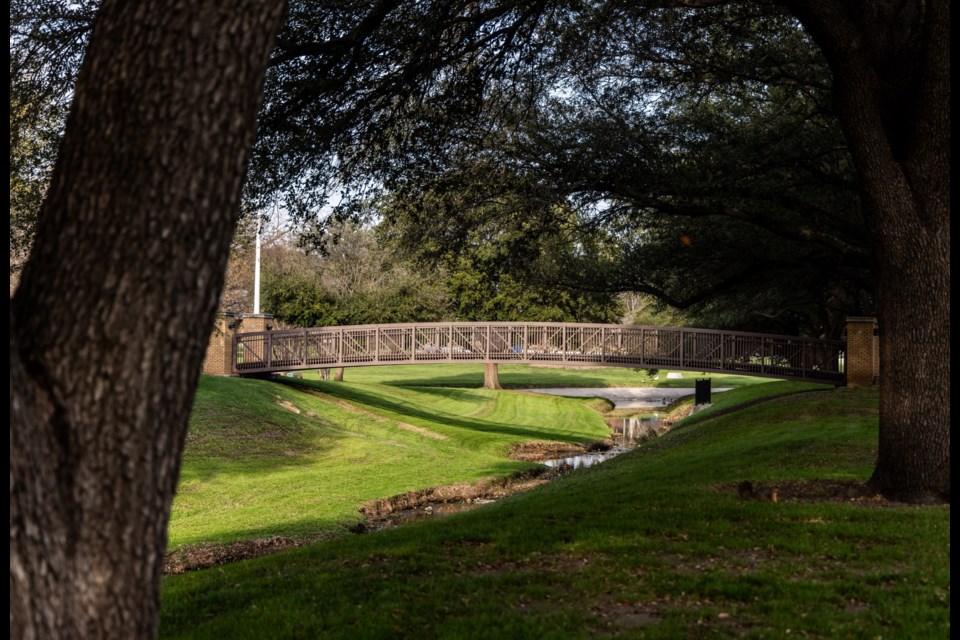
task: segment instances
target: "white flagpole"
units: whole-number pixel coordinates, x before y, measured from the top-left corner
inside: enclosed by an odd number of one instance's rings
[[[254,301],[253,304],[253,314],[260,314],[260,268],[261,258],[260,254],[261,244],[261,231],[262,217],[258,212],[258,220],[256,236],[255,263]]]

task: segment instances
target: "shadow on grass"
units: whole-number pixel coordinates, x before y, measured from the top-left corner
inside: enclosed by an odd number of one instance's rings
[[[470,419],[436,410],[428,410],[420,407],[413,403],[392,398],[386,398],[372,390],[368,390],[336,383],[290,379],[281,379],[281,383],[294,388],[300,387],[317,391],[345,400],[391,413],[405,420],[419,420],[435,424],[440,423],[445,425],[472,431],[488,433],[497,433],[527,440],[556,440],[568,442],[587,442],[594,438],[559,433],[548,428],[540,429],[511,425],[500,422]],[[475,392],[468,390],[455,390],[431,387],[417,387],[418,392],[445,399],[454,398],[464,398],[472,404],[481,405],[473,400]]]
[[[860,394],[827,394],[824,403],[809,395],[781,398],[689,427],[698,437],[696,447],[671,447],[650,457],[638,450],[472,512],[295,550],[218,569],[167,578],[164,584],[160,637],[405,637],[412,630],[422,637],[534,637],[639,637],[636,627],[617,626],[649,613],[657,624],[647,627],[655,637],[701,637],[706,619],[717,635],[732,636],[754,628],[758,637],[785,637],[788,629],[832,637],[889,635],[892,628],[916,638],[949,636],[949,511],[941,507],[876,507],[847,501],[766,501],[741,499],[735,484],[742,479],[797,480],[811,472],[799,451],[821,455],[830,465],[814,471],[821,478],[865,477],[870,468],[831,444],[840,435],[867,454],[876,438],[875,396]]]
[[[626,367],[596,365],[584,368],[557,366],[500,363],[499,368],[499,381],[505,389],[517,389],[554,386],[559,387],[693,387],[696,378],[710,377],[716,386],[739,386],[767,382],[776,379],[717,373],[683,372],[684,378],[666,378],[667,369],[660,370],[656,381],[648,374],[649,370]],[[484,378],[482,365],[449,363],[419,364],[405,365],[345,368],[345,378],[348,382],[371,383],[402,387],[423,386],[476,388],[482,387]]]
[[[602,387],[611,386],[611,379],[599,376],[592,376],[580,371],[570,370],[559,373],[552,371],[544,371],[541,375],[530,372],[514,372],[501,370],[499,374],[499,382],[504,389],[518,389],[542,386],[559,386]],[[445,387],[482,388],[484,383],[483,369],[475,373],[465,373],[450,375],[420,376],[421,377],[400,376],[382,379],[379,383],[392,386],[407,387]],[[644,380],[638,380],[636,384],[650,384]]]

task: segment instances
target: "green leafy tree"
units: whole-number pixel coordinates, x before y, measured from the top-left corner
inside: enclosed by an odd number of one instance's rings
[[[12,273],[17,274],[28,253],[35,230],[38,212],[46,192],[72,93],[74,79],[89,32],[95,3],[42,0],[14,0],[10,5],[10,251]]]
[[[557,275],[579,256],[596,256],[601,244],[594,238],[574,237],[570,235],[573,213],[567,208],[555,205],[546,198],[538,202],[507,189],[495,189],[495,193],[487,192],[489,173],[481,173],[461,191],[432,192],[413,200],[396,199],[383,201],[378,212],[387,219],[378,227],[378,234],[398,253],[405,254],[441,276],[456,308],[456,317],[461,320],[518,321],[616,322],[623,312],[615,291],[594,291],[565,283]],[[539,204],[546,207],[552,216],[551,224],[538,227],[531,223],[539,217],[533,209]],[[516,186],[501,174],[498,184]],[[473,195],[481,195],[481,200],[471,200]]]
[[[715,326],[839,336],[845,314],[872,312],[874,286],[851,160],[829,104],[826,63],[794,20],[776,8],[737,5],[704,11],[639,9],[609,15],[585,10],[581,20],[557,32],[559,57],[543,63],[554,77],[531,108],[501,115],[472,148],[438,155],[445,163],[395,161],[401,176],[389,184],[394,199],[409,203],[394,209],[423,228],[419,244],[465,248],[471,227],[484,230],[495,220],[533,238],[563,233],[582,245],[604,237],[603,255],[583,251],[554,275],[566,287],[597,291],[646,292]],[[577,213],[574,225],[556,214],[573,207]],[[515,261],[540,259],[537,251],[525,251]],[[511,205],[493,210],[486,203],[510,199]],[[550,76],[540,66],[529,73]]]
[[[279,320],[302,327],[343,325],[438,321],[450,319],[450,302],[441,277],[433,272],[418,270],[403,260],[378,246],[373,231],[351,224],[335,226],[336,242],[328,243],[324,255],[319,255],[282,243],[275,243],[264,251],[264,310],[277,316]]]

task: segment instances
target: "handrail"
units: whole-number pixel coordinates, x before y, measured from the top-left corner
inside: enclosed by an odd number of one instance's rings
[[[567,363],[640,368],[664,368],[709,372],[721,372],[842,384],[845,342],[771,334],[679,327],[569,323],[519,322],[449,322],[343,326],[241,333],[234,336],[233,371],[242,375],[315,368],[461,362],[506,363]]]

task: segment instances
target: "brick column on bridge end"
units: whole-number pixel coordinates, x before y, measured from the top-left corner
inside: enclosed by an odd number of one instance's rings
[[[490,389],[501,389],[498,376],[498,363],[484,363],[484,383],[483,388]]]
[[[274,318],[273,314],[242,314],[231,312],[218,313],[209,339],[202,372],[210,375],[233,376],[233,343],[235,335],[240,332],[252,332],[272,329]]]
[[[845,363],[846,381],[847,387],[856,387],[871,386],[879,382],[879,335],[876,317],[847,317],[846,334],[847,332]]]

